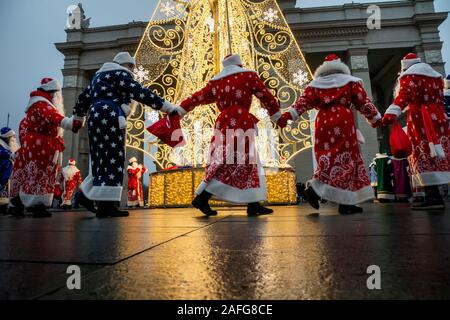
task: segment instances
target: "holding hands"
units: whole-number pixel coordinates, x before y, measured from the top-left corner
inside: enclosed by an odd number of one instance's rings
[[[385,114],[383,118],[382,119],[382,124],[383,126],[387,126],[392,125],[396,120],[397,118],[398,117],[392,114]]]

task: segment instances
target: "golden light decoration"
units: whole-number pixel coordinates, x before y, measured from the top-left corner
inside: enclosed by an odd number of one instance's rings
[[[284,110],[295,102],[311,79],[312,75],[301,51],[276,1],[272,0],[193,0],[189,1],[173,0],[160,0],[154,12],[136,53],[137,67],[136,78],[159,95],[174,103],[178,103],[206,85],[210,79],[220,71],[223,58],[230,53],[240,54],[246,68],[256,70],[266,85],[279,100]],[[161,144],[145,130],[146,126],[145,114],[151,112],[150,107],[138,105],[137,111],[129,121],[127,133],[127,146],[143,152],[152,159],[160,170],[175,166],[205,167],[207,161],[209,145],[218,111],[214,104],[197,108],[183,119],[182,126],[187,142],[185,147],[174,150],[167,145]],[[273,167],[284,167],[299,153],[311,147],[310,124],[309,115],[305,115],[296,122],[281,131],[275,128],[255,97],[250,111],[259,118],[257,143],[259,155],[264,166]],[[152,185],[150,193],[154,193]],[[152,184],[156,184],[152,177]]]
[[[196,188],[204,178],[205,172],[204,168],[194,168],[190,170],[178,169],[156,172],[151,175],[151,192],[149,192],[149,206],[153,208],[182,207],[190,206],[193,198],[194,194]],[[267,203],[273,205],[284,205],[295,204],[297,199],[295,171],[291,168],[265,168],[268,197]],[[210,205],[217,206],[226,206],[230,204],[216,200],[212,200]]]

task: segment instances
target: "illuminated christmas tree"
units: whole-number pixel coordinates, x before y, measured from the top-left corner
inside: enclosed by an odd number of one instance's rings
[[[241,55],[245,68],[257,71],[267,86],[279,100],[284,108],[289,107],[299,96],[312,78],[311,73],[300,49],[281,11],[276,0],[160,0],[155,10],[136,53],[137,64],[136,75],[137,79],[166,99],[174,103],[178,103],[202,87],[221,70],[221,60],[230,53],[237,53]],[[128,146],[146,152],[161,170],[174,165],[205,166],[213,125],[218,113],[215,104],[197,108],[183,119],[182,126],[188,143],[185,147],[174,150],[167,146],[160,144],[144,128],[158,119],[158,115],[145,106],[140,106],[129,124],[128,133]],[[260,158],[265,166],[276,167],[283,167],[300,152],[311,147],[310,134],[310,121],[307,115],[281,132],[274,127],[265,111],[255,98],[251,112],[260,119],[259,126],[258,146]]]

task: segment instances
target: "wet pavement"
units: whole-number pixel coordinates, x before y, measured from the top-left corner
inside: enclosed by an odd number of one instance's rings
[[[0,299],[380,299],[407,299],[450,298],[450,209],[433,213],[411,212],[407,204],[367,204],[363,215],[340,216],[335,213],[336,207],[324,205],[319,214],[308,206],[276,207],[274,216],[247,217],[244,208],[219,208],[219,217],[207,218],[190,209],[144,210],[132,211],[130,218],[100,220],[85,212],[55,213],[52,219],[17,219],[0,216]],[[71,264],[81,267],[81,290],[66,289],[67,269]],[[368,276],[367,267],[371,265],[378,265],[381,271],[381,290],[369,290],[366,283]]]

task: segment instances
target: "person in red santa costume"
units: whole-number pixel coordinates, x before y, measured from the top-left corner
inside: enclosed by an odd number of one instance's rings
[[[266,182],[263,169],[259,162],[255,146],[255,130],[258,119],[249,112],[254,94],[262,102],[262,106],[267,110],[274,122],[281,116],[279,103],[266,87],[257,74],[253,71],[244,69],[239,55],[228,55],[223,62],[223,71],[215,77],[202,89],[181,103],[181,107],[187,112],[193,110],[196,106],[216,103],[220,113],[215,123],[215,133],[211,141],[210,154],[210,159],[206,168],[206,175],[196,192],[196,197],[191,204],[207,216],[218,214],[210,208],[208,201],[214,195],[217,199],[238,204],[248,204],[247,213],[251,215],[270,214],[273,210],[263,207],[259,202],[267,200]]]
[[[70,159],[67,166],[62,169],[60,179],[60,183],[63,191],[62,196],[62,209],[67,210],[72,209],[72,202],[75,191],[79,185],[83,182],[80,171],[76,166],[76,162],[75,159]]]
[[[331,54],[325,58],[324,63],[315,71],[315,78],[305,90],[303,94],[288,111],[281,116],[278,125],[283,128],[289,120],[296,120],[304,113],[312,109],[318,110],[315,126],[315,136],[314,149],[317,162],[317,168],[312,178],[307,184],[305,195],[308,201],[315,209],[319,209],[319,202],[320,198],[339,204],[339,214],[346,214],[360,213],[364,210],[356,205],[365,202],[374,198],[374,194],[359,148],[352,105],[362,114],[373,127],[381,125],[381,115],[378,110],[368,97],[364,89],[362,80],[352,76],[349,67],[341,61],[337,55]]]
[[[127,169],[128,177],[128,207],[144,207],[144,197],[142,181],[143,175],[148,171],[147,168],[142,165],[138,164],[138,160],[134,157],[129,160],[129,165]]]
[[[21,144],[14,166],[11,182],[11,196],[10,205],[11,213],[16,216],[23,216],[25,208],[32,212],[34,217],[50,217],[51,213],[47,209],[52,205],[56,181],[62,162],[62,154],[64,147],[63,134],[64,130],[73,130],[73,118],[65,117],[62,97],[61,86],[58,81],[50,78],[44,78],[37,90],[30,93],[30,99],[25,111],[25,119],[21,121],[21,126],[19,133]]]
[[[413,148],[413,152],[409,159],[412,184],[414,188],[419,187],[425,187],[425,198],[423,203],[413,204],[412,210],[444,209],[444,202],[439,190],[438,186],[450,183],[450,122],[444,111],[443,76],[426,63],[422,63],[420,58],[415,53],[408,53],[402,61],[402,71],[400,75],[396,98],[386,112],[383,119],[383,125],[389,125],[395,122],[402,112],[407,112],[407,129]]]

